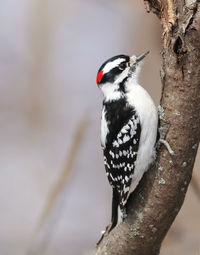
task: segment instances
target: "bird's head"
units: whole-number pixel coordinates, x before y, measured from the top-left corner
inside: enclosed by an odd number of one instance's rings
[[[98,86],[103,92],[105,98],[109,98],[118,99],[123,93],[125,89],[125,84],[129,78],[137,80],[140,69],[140,64],[143,59],[149,52],[150,51],[146,51],[138,56],[133,55],[133,56],[122,55],[118,55],[113,57],[109,59],[105,62],[102,65],[99,69],[96,77],[96,81]]]

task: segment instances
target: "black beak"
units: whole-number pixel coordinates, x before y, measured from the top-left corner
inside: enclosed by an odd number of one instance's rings
[[[148,54],[149,54],[150,51],[147,51],[143,53],[138,56],[137,55],[136,61],[139,62],[142,60],[143,60],[144,57]]]

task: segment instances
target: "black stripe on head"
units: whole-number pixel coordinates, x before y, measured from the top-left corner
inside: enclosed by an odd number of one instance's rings
[[[109,59],[100,67],[98,72],[103,71],[103,76],[100,82],[98,82],[102,84],[107,82],[111,82],[111,83],[115,81],[116,76],[117,76],[122,72],[123,72],[125,68],[126,68],[129,63],[130,59],[130,57],[126,55],[118,55]],[[117,59],[122,59],[122,61],[118,63],[117,64]],[[116,60],[116,65],[113,66],[113,68],[112,68],[112,64],[113,62],[113,65]],[[111,66],[109,66],[110,64]],[[111,67],[111,69],[109,68]]]
[[[116,67],[112,69],[108,72],[103,75],[101,82],[102,84],[108,82],[113,83],[115,80],[116,76],[117,76],[123,71],[121,70],[117,67]]]
[[[129,62],[130,58],[129,56],[121,54],[122,55],[119,55],[112,57],[103,63],[101,67],[100,67],[98,71],[102,71],[108,62],[112,62],[117,59],[120,58],[124,59],[124,61]]]

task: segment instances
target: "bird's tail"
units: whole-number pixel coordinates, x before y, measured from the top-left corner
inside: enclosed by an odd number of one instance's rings
[[[122,202],[122,200],[118,191],[116,188],[113,188],[112,203],[112,208],[111,225],[109,231],[110,232],[114,227],[120,223],[125,219],[127,215],[126,214],[126,207]]]
[[[116,188],[113,188],[112,201],[112,209],[111,222],[111,226],[109,231],[110,231],[117,225],[118,221],[118,216],[119,200],[119,196],[118,192]]]

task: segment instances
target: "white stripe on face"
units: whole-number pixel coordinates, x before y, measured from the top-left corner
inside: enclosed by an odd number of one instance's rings
[[[123,58],[118,58],[118,59],[111,61],[113,62],[108,62],[105,66],[102,71],[103,71],[104,74],[107,73],[112,69],[120,64],[122,62],[126,60]]]
[[[129,67],[125,67],[127,68],[119,75],[118,76],[115,81],[114,83],[118,84],[124,80],[128,75],[130,67],[129,69]]]

